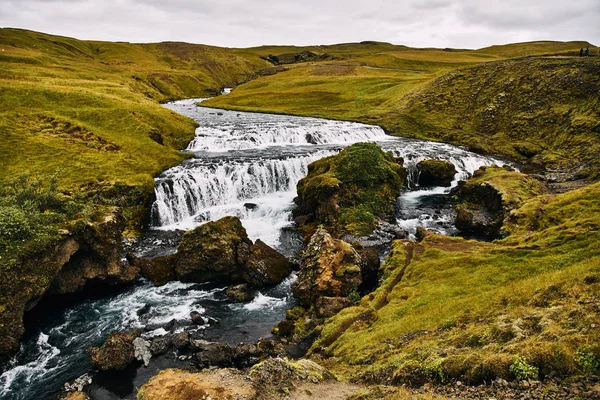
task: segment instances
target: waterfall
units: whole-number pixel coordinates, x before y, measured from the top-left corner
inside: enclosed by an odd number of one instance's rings
[[[186,150],[193,151],[219,151],[253,149],[277,145],[311,145],[334,144],[348,144],[363,141],[371,141],[385,137],[385,134],[381,128],[357,123],[310,119],[300,121],[290,120],[285,122],[266,119],[257,123],[253,121],[249,122],[245,120],[227,122],[219,126],[202,126],[197,128],[195,137],[189,144]]]
[[[248,158],[213,160],[209,161],[197,159],[168,170],[156,179],[155,186],[156,199],[152,208],[152,219],[156,226],[167,227],[192,219],[191,223],[196,225],[209,220],[214,220],[226,215],[235,215],[241,218],[264,217],[272,220],[278,217],[279,211],[275,205],[276,194],[288,194],[288,205],[295,195],[296,183],[307,174],[309,163],[334,153],[334,151],[322,150],[305,154],[268,159],[264,158]]]

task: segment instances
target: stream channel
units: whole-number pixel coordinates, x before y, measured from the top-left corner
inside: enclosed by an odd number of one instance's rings
[[[167,108],[192,118],[201,125],[185,151],[195,153],[194,157],[164,172],[155,179],[156,200],[151,211],[152,228],[145,239],[131,246],[138,255],[150,256],[173,252],[181,232],[230,214],[240,218],[252,241],[259,238],[288,257],[294,258],[302,245],[291,217],[297,182],[306,175],[308,163],[337,152],[343,147],[356,142],[376,142],[385,150],[404,158],[404,165],[409,171],[409,186],[397,201],[397,225],[411,238],[419,225],[444,234],[454,234],[454,213],[449,201],[449,187],[422,188],[417,185],[418,173],[415,167],[420,160],[435,158],[453,162],[457,171],[452,187],[483,165],[504,164],[501,160],[476,154],[452,145],[388,136],[379,127],[356,123],[310,118],[219,110],[195,106],[200,99],[190,99],[164,104]],[[172,282],[157,288],[143,278],[130,287],[72,301],[37,318],[35,326],[28,329],[20,350],[0,377],[0,400],[56,399],[65,383],[93,370],[85,349],[101,345],[111,331],[141,328],[147,336],[164,334],[164,325],[175,319],[175,329],[190,329],[190,311],[196,311],[219,322],[203,328],[206,339],[234,344],[269,336],[272,326],[285,317],[285,311],[295,305],[290,289],[294,274],[276,287],[255,293],[254,299],[246,303],[233,303],[223,294],[227,285],[219,283],[197,284]],[[117,374],[95,374],[93,383],[86,389],[93,399],[135,398],[135,391],[160,368],[189,365],[189,361],[180,361],[172,354],[150,364],[148,368],[136,366]],[[149,306],[150,311],[140,315],[139,310]]]

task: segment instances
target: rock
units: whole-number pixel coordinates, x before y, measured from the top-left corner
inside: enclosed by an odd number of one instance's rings
[[[82,392],[85,386],[86,386],[92,383],[92,377],[88,374],[86,373],[74,380],[73,382],[69,383],[65,383],[64,386],[65,391],[70,392]],[[77,397],[72,397],[75,398]]]
[[[451,191],[451,195],[458,200],[457,215],[455,222],[456,227],[463,233],[492,239],[500,236],[504,223],[510,215],[510,211],[516,209],[526,200],[542,193],[546,190],[544,184],[524,174],[495,166],[482,167],[474,173],[472,178],[465,182],[460,182],[458,186]]]
[[[127,332],[115,332],[111,333],[103,345],[99,348],[92,348],[88,349],[88,353],[94,366],[102,371],[115,370],[121,370],[135,360],[135,348],[132,342],[140,335],[140,331]]]
[[[192,311],[190,314],[190,318],[191,318],[193,324],[198,325],[205,325],[207,322],[208,321],[204,319],[200,313],[196,311]]]
[[[168,352],[172,343],[170,337],[165,336],[163,337],[158,337],[151,340],[150,346],[150,350],[151,354],[155,356],[164,354]]]
[[[377,218],[386,219],[393,214],[396,197],[400,194],[406,180],[407,172],[393,157],[382,151],[380,147],[372,143],[359,143],[344,148],[339,154],[321,159],[310,164],[307,176],[299,181],[297,188],[298,196],[295,200],[298,207],[293,211],[296,222],[322,224],[338,237],[346,233],[359,236],[367,235],[375,229]]]
[[[68,393],[66,396],[62,397],[62,400],[88,400],[89,398],[86,394],[80,391],[76,391],[74,392]]]
[[[242,276],[244,281],[255,287],[259,287],[277,284],[287,277],[292,272],[292,267],[287,258],[282,255],[258,239],[251,248],[251,251],[243,269]]]
[[[231,300],[239,302],[247,302],[253,299],[252,292],[248,284],[244,284],[232,285],[226,289],[225,293]]]
[[[378,274],[380,266],[380,260],[378,251],[374,248],[367,247],[357,248],[354,246],[360,257],[359,267],[360,265],[362,283],[359,286],[358,291],[362,293],[370,292],[377,286],[378,280]]]
[[[335,379],[334,375],[330,373],[327,369],[312,361],[306,359],[292,360],[276,357],[278,358],[270,358],[254,366],[250,369],[249,374],[254,386],[258,393],[267,393],[275,391],[280,393],[288,391],[294,388],[299,382],[309,382],[316,383]]]
[[[255,210],[258,206],[257,204],[253,203],[244,203],[244,207],[248,210]]]
[[[447,187],[450,186],[457,172],[454,165],[450,162],[442,160],[430,159],[429,159],[418,162],[417,167],[419,174],[418,184],[421,186],[443,186]]]
[[[200,371],[188,371],[173,369],[165,369],[149,380],[138,392],[137,398],[147,400],[173,400],[177,399],[200,400],[244,400],[264,398],[256,394],[244,372],[234,369],[207,369]]]
[[[146,314],[150,311],[151,307],[151,305],[149,304],[144,305],[144,306],[137,310],[136,314],[139,316],[145,315]]]
[[[157,286],[172,280],[200,283],[217,280],[222,280],[234,283],[245,282],[256,287],[276,284],[282,281],[291,271],[291,266],[285,257],[261,241],[254,243],[248,238],[246,231],[237,217],[224,217],[217,221],[210,222],[184,234],[175,254],[150,258],[132,258],[132,262],[141,270],[142,275],[152,280]]]
[[[133,283],[138,272],[137,268],[122,261],[121,253],[122,233],[125,223],[119,209],[115,208],[99,222],[92,224],[77,225],[78,229],[72,232],[62,231],[62,238],[51,243],[31,255],[15,268],[4,269],[0,275],[0,308],[4,311],[0,312],[0,362],[5,361],[19,349],[21,337],[25,331],[23,319],[25,313],[32,310],[40,301],[45,302],[51,297],[44,294],[64,295],[82,291],[88,282],[92,281],[96,284],[116,285]]]
[[[172,345],[178,350],[183,349],[189,346],[190,345],[189,338],[189,333],[185,332],[180,332],[182,333],[177,333],[172,335],[171,341]]]
[[[288,320],[287,319],[279,322],[274,329],[274,333],[275,333],[280,336],[287,337],[291,335],[294,331],[295,327],[295,325],[294,321]]]
[[[134,355],[137,360],[143,362],[146,367],[147,367],[152,356],[151,349],[150,351],[151,344],[147,341],[140,337],[138,337],[133,341],[134,351]]]
[[[301,304],[311,306],[320,296],[335,297],[346,297],[351,293],[357,291],[362,282],[360,263],[361,259],[357,251],[348,243],[335,239],[323,228],[319,228],[312,236],[308,244],[302,253],[301,268],[298,274],[298,278],[292,286],[293,293],[299,299]]]
[[[348,307],[353,305],[353,301],[345,297],[326,297],[324,296],[317,299],[316,303],[317,313],[318,316],[326,318],[330,317],[336,314],[344,308]]]
[[[203,367],[216,366],[224,367],[232,365],[234,360],[234,349],[227,344],[218,342],[212,342],[201,340],[192,340],[190,342],[192,349],[196,351],[195,357],[197,362]]]

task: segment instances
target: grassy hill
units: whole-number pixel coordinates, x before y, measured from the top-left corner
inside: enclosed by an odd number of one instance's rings
[[[242,110],[273,112],[359,121],[381,125],[391,134],[443,141],[469,146],[475,150],[502,155],[528,163],[531,171],[566,172],[568,177],[595,177],[599,169],[600,121],[598,94],[600,87],[600,61],[598,57],[578,58],[579,49],[589,44],[581,42],[535,42],[491,47],[475,51],[459,50],[392,48],[385,44],[366,44],[362,53],[357,50],[361,44],[349,45],[349,53],[336,53],[340,49],[336,46],[327,54],[338,54],[335,59],[286,65],[287,71],[254,80],[238,87],[229,95],[207,101],[204,105]],[[592,55],[599,51],[592,47]]]
[[[524,161],[527,170],[555,179],[598,177],[600,148],[600,62],[597,56],[582,60],[577,55],[586,42],[537,42],[495,46],[479,50],[417,49],[377,42],[302,47],[266,46],[248,49],[228,49],[182,43],[135,44],[85,41],[14,29],[0,29],[0,226],[0,269],[17,268],[24,257],[47,246],[81,222],[95,221],[110,206],[123,206],[132,230],[138,229],[148,207],[154,175],[186,158],[180,151],[194,135],[195,123],[160,106],[159,101],[176,98],[212,96],[222,87],[237,86],[232,93],[206,102],[209,106],[360,121],[380,125],[393,134],[451,142]],[[312,352],[338,373],[361,381],[381,383],[430,380],[447,381],[459,377],[473,382],[510,374],[517,359],[526,372],[529,365],[545,375],[553,371],[562,374],[588,373],[600,358],[597,324],[598,310],[598,194],[598,183],[563,194],[537,196],[511,212],[507,238],[490,244],[432,235],[417,244],[398,241],[384,267],[384,283],[358,306],[346,310],[327,322]]]

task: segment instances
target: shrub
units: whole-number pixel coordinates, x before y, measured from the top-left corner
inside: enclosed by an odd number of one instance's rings
[[[581,371],[586,374],[591,373],[597,369],[599,365],[598,360],[592,352],[585,348],[581,348],[577,350],[575,355],[574,360],[577,365]]]
[[[537,367],[530,365],[524,357],[518,355],[513,358],[513,362],[509,368],[510,372],[519,380],[536,379],[538,376],[539,371]]]

